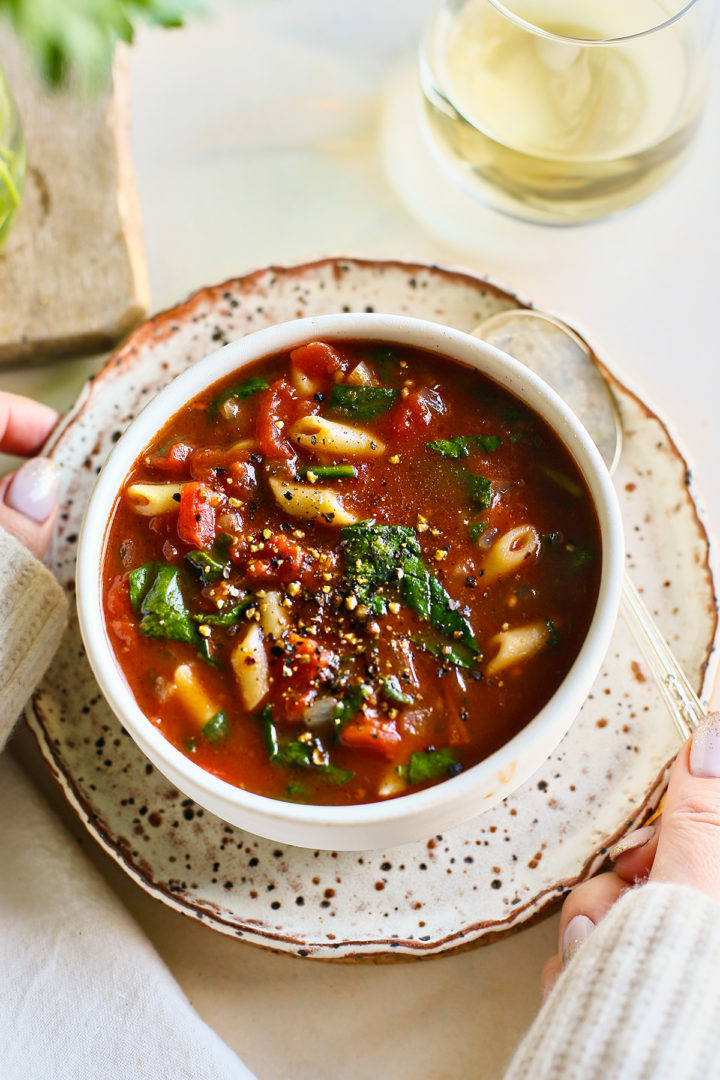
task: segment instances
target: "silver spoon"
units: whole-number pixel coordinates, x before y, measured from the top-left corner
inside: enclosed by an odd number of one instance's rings
[[[617,406],[611,389],[584,342],[563,323],[552,316],[533,310],[518,309],[499,313],[487,319],[472,331],[473,335],[511,355],[536,373],[560,395],[579,418],[595,442],[610,472],[614,471],[620,456],[622,441],[622,426]],[[685,741],[706,715],[706,711],[631,580],[626,571],[623,577],[622,610],[635,639],[656,680],[678,730]]]

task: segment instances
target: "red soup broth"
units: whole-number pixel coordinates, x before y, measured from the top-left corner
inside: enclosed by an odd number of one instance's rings
[[[168,740],[204,769],[234,785],[273,798],[323,804],[352,804],[391,798],[442,781],[484,759],[522,729],[549,699],[570,669],[588,629],[599,593],[601,536],[591,496],[574,459],[545,421],[518,399],[472,368],[418,348],[351,340],[313,343],[257,361],[202,392],[172,417],[135,463],[116,502],[106,537],[103,572],[105,618],[118,662],[140,708]]]

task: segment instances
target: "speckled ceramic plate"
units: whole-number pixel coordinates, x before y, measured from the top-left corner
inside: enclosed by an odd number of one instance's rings
[[[570,732],[543,768],[507,801],[466,825],[421,843],[375,853],[333,853],[278,846],[224,824],[183,797],[145,759],[101,698],[84,654],[76,619],[72,619],[57,657],[28,710],[28,720],[49,765],[73,808],[100,843],[143,888],[169,905],[225,933],[265,947],[317,958],[421,957],[481,943],[525,925],[547,911],[571,885],[601,865],[607,845],[658,802],[665,766],[678,747],[675,729],[622,621],[618,622],[610,653],[590,696]],[[90,488],[110,448],[147,399],[178,373],[223,343],[263,326],[305,315],[351,310],[408,313],[468,330],[494,312],[523,303],[512,294],[478,277],[433,267],[387,262],[328,260],[291,269],[271,268],[199,293],[143,325],[88,386],[51,450],[67,482],[59,526],[47,561],[70,592],[73,588],[75,544]],[[628,537],[628,566],[697,689],[710,684],[709,661],[717,629],[708,541],[691,488],[687,463],[666,427],[638,395],[610,372],[622,413],[625,444],[616,479]]]

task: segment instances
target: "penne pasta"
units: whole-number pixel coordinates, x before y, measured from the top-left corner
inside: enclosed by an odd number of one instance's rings
[[[244,707],[249,711],[256,711],[270,690],[269,666],[262,632],[258,624],[252,624],[242,641],[237,644],[231,654],[231,663],[239,688]]]
[[[301,417],[292,428],[292,440],[304,450],[317,453],[326,453],[363,456],[379,456],[385,452],[385,445],[382,440],[362,429],[329,420],[321,416],[312,416]]]
[[[260,598],[258,604],[260,612],[262,629],[267,637],[276,640],[280,639],[284,630],[288,628],[289,622],[287,610],[282,604],[282,593],[275,591],[270,591]]]
[[[540,538],[538,532],[532,525],[526,524],[516,527],[503,534],[493,544],[483,564],[483,583],[487,584],[500,577],[517,570],[525,561],[536,557],[540,549]]]
[[[321,388],[321,383],[313,379],[302,371],[295,365],[295,364],[291,364],[291,381],[298,393],[303,398],[310,398]]]
[[[497,652],[485,667],[485,671],[488,676],[493,676],[513,666],[520,664],[538,653],[549,642],[550,630],[545,622],[540,621],[520,627],[501,631],[490,639],[490,646],[497,646]]]
[[[126,495],[130,498],[137,513],[146,516],[156,516],[178,509],[179,498],[183,485],[174,483],[156,484],[149,483],[145,484],[137,483],[129,486],[126,490]]]
[[[307,520],[323,519],[328,524],[343,526],[355,523],[358,519],[344,507],[339,497],[330,489],[281,480],[276,477],[270,477],[269,483],[274,496],[278,504],[288,515]]]
[[[218,710],[213,704],[206,693],[192,666],[188,664],[182,664],[175,669],[173,680],[173,694],[200,729],[216,715]]]

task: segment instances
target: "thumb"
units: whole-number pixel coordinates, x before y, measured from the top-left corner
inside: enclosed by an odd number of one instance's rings
[[[16,472],[0,479],[0,526],[13,535],[37,557],[41,558],[47,547],[57,514],[58,476],[55,464],[48,458],[36,457],[26,461]]]
[[[661,828],[650,880],[672,882],[692,886],[720,901],[720,713],[711,713],[702,720],[690,740],[682,748],[673,766],[664,803]]]

